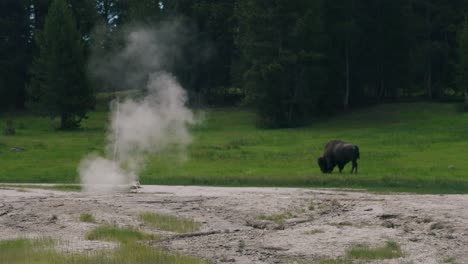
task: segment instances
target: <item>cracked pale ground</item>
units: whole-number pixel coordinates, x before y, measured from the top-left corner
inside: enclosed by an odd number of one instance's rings
[[[321,258],[332,258],[344,255],[346,248],[356,243],[380,246],[391,239],[401,246],[404,256],[399,259],[377,261],[377,263],[440,263],[449,258],[455,259],[456,263],[468,263],[468,195],[424,195],[402,194],[377,194],[362,192],[334,190],[283,188],[233,188],[154,186],[143,186],[140,193],[92,194],[31,189],[0,188],[0,239],[12,239],[18,237],[50,237],[60,241],[59,248],[66,251],[87,251],[115,247],[114,243],[84,240],[86,232],[103,223],[138,227],[146,232],[163,233],[167,239],[147,242],[152,245],[206,258],[215,263],[229,262],[242,263],[277,263],[289,259],[315,260]],[[156,230],[139,222],[138,215],[142,212],[153,212],[191,218],[203,224],[200,233],[182,236]],[[283,213],[288,218],[281,221],[257,220],[258,216],[272,216]],[[79,222],[81,213],[92,213],[98,224]]]

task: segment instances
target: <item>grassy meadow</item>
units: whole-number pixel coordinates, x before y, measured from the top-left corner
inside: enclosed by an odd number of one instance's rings
[[[309,126],[289,129],[260,129],[255,127],[255,114],[250,111],[231,108],[207,109],[203,111],[204,121],[192,127],[193,142],[187,149],[188,160],[184,162],[170,152],[148,157],[147,165],[140,175],[141,184],[249,186],[343,187],[350,188],[363,188],[375,191],[408,191],[420,193],[468,193],[468,113],[458,112],[456,104],[426,103],[401,103],[381,105],[340,114],[312,122]],[[106,142],[106,131],[109,118],[107,109],[101,105],[95,112],[90,113],[90,118],[84,121],[81,129],[76,131],[58,131],[54,129],[55,123],[49,119],[28,115],[17,115],[14,120],[17,132],[14,136],[0,136],[0,182],[17,183],[79,183],[77,168],[81,159],[90,153],[103,153]],[[350,174],[351,164],[346,166],[342,175],[336,169],[332,174],[325,175],[320,172],[315,160],[322,154],[324,144],[331,139],[340,139],[357,144],[361,150],[358,175]],[[0,129],[4,127],[6,118],[0,117]],[[11,147],[20,147],[25,151],[12,151]]]

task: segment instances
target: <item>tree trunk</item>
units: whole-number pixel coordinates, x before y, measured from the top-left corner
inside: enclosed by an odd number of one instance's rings
[[[107,26],[109,24],[110,14],[110,5],[109,0],[105,0],[103,3],[103,14],[104,20]]]
[[[74,120],[72,115],[63,113],[60,117],[61,119],[60,129],[66,130],[73,129],[77,127],[77,124]]]
[[[428,60],[426,67],[425,80],[426,91],[428,98],[432,99],[433,98],[432,83],[432,76],[431,74],[432,70],[430,54],[428,54],[427,60]],[[427,52],[429,53],[431,52]]]
[[[61,120],[60,128],[63,129],[68,129],[69,124],[69,120],[68,115],[64,114],[61,114],[61,117],[60,122]]]
[[[383,76],[382,76],[379,81],[380,81],[380,85],[379,83],[380,89],[378,97],[378,100],[381,101],[385,96],[385,82]]]
[[[425,85],[427,96],[428,98],[432,99],[433,95],[432,86],[432,77],[431,52],[432,54],[431,47],[432,46],[431,39],[431,31],[432,25],[431,27],[430,12],[430,7],[431,9],[429,2],[426,2],[426,39],[427,43],[426,50],[426,60],[425,81]]]
[[[348,109],[349,105],[349,101],[350,85],[350,77],[349,70],[350,72],[349,65],[349,44],[347,41],[345,51],[345,93],[343,103],[343,107],[345,110]]]
[[[464,107],[467,112],[468,110],[468,89],[466,86],[465,89],[464,93],[465,97],[464,102]]]

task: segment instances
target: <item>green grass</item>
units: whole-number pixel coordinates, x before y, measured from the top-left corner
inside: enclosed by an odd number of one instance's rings
[[[105,225],[96,228],[91,231],[86,235],[86,239],[91,240],[101,240],[118,242],[125,243],[130,243],[135,242],[141,240],[150,240],[158,238],[159,236],[151,234],[144,233],[134,228],[123,228],[111,225]]]
[[[84,213],[80,215],[80,220],[81,222],[92,223],[96,223],[96,220],[92,214],[86,213]]]
[[[70,264],[122,264],[127,263],[150,264],[156,263],[179,264],[208,264],[209,262],[192,257],[174,254],[147,246],[135,243],[125,244],[112,251],[99,251],[85,254],[73,253],[69,254],[57,252],[53,248],[53,241],[49,240],[36,240],[19,239],[15,240],[0,241],[0,257],[1,263],[16,264],[61,264],[65,263]]]
[[[22,184],[1,184],[0,182],[0,188],[6,188],[33,189],[57,190],[60,191],[78,191],[82,190],[80,185],[70,184],[66,184],[46,185],[42,185]]]
[[[201,224],[190,219],[180,218],[168,215],[159,214],[153,213],[141,213],[139,216],[140,220],[146,224],[161,230],[173,232],[178,233],[185,233],[194,232],[200,230]]]
[[[442,263],[451,264],[455,264],[457,263],[455,258],[453,257],[445,257],[447,258],[443,259]]]
[[[402,257],[403,255],[399,245],[393,241],[387,241],[385,246],[372,248],[366,245],[354,245],[347,249],[344,257],[337,258],[333,259],[324,259],[314,262],[317,264],[350,264],[355,263],[355,261],[364,261],[364,263],[371,260],[376,260],[393,259]],[[363,263],[359,262],[357,263]]]
[[[356,245],[352,247],[346,251],[346,255],[348,258],[357,259],[373,260],[382,259],[390,259],[402,257],[402,253],[400,247],[396,242],[392,241],[387,241],[385,246],[380,247],[372,248],[366,245]]]
[[[170,153],[149,157],[147,167],[141,172],[140,183],[145,184],[244,186],[323,187],[365,188],[374,191],[407,191],[419,193],[468,193],[468,130],[468,113],[458,112],[456,104],[426,103],[401,103],[380,105],[314,121],[309,126],[300,128],[268,130],[255,128],[255,115],[250,111],[235,109],[206,109],[204,122],[191,128],[194,143],[187,149],[189,160],[184,163],[178,162],[177,155]],[[78,183],[77,167],[81,159],[91,152],[102,153],[105,145],[108,113],[101,105],[98,111],[90,113],[90,118],[84,121],[82,129],[70,132],[54,130],[54,121],[29,115],[18,115],[15,119],[17,136],[0,136],[0,182],[21,182]],[[336,171],[330,175],[322,175],[315,161],[322,153],[324,144],[331,139],[340,139],[355,143],[360,146],[359,174],[349,175],[350,165],[345,168],[346,173],[340,174]],[[10,147],[21,147],[26,150],[19,152],[11,151]],[[0,129],[4,126],[5,118],[0,117]],[[454,165],[456,169],[449,169],[448,165]]]
[[[48,263],[47,258],[51,258],[53,254],[49,249],[53,244],[53,241],[49,240],[38,240],[18,239],[13,240],[4,240],[0,241],[0,259],[2,263],[17,264],[33,263],[36,264],[44,264]]]

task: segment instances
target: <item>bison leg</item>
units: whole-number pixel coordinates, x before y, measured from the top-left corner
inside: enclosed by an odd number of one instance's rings
[[[354,161],[353,159],[352,164],[352,168],[351,172],[352,174],[354,170],[354,173],[357,173],[358,165],[355,159]]]
[[[328,173],[331,173],[333,170],[335,166],[335,164],[332,160],[328,159],[327,160],[327,165]]]
[[[339,172],[341,173],[344,167],[344,165],[342,164],[338,164]]]

